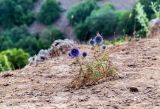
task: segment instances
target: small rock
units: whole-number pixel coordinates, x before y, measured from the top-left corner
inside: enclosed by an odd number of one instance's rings
[[[139,92],[138,88],[136,87],[129,87],[130,92]]]
[[[136,68],[136,65],[134,64],[129,64],[128,67],[135,68]]]
[[[154,58],[151,59],[154,60],[154,61],[158,59],[154,57]]]
[[[124,53],[127,55],[131,53],[129,52]]]
[[[3,86],[9,86],[9,84],[5,83],[7,84],[3,84]]]
[[[87,96],[82,96],[84,97],[80,97],[78,100],[79,102],[83,102],[88,100],[90,98]]]
[[[13,74],[7,73],[1,76],[4,78],[9,77],[11,77],[13,76]]]
[[[51,103],[51,100],[48,99],[44,101],[47,101],[45,102]]]

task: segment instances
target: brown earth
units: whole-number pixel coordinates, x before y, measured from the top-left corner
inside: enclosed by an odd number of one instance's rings
[[[0,109],[160,109],[160,41],[157,39],[143,39],[136,42],[132,42],[121,45],[113,46],[108,48],[109,54],[113,63],[118,69],[118,77],[111,80],[107,80],[96,85],[82,88],[78,90],[68,90],[66,87],[78,72],[78,66],[72,64],[73,60],[65,56],[58,57],[47,61],[42,63],[37,66],[29,66],[19,70],[7,72],[0,74]],[[92,53],[87,45],[81,45],[81,49],[85,50],[89,52],[89,57],[91,58]]]

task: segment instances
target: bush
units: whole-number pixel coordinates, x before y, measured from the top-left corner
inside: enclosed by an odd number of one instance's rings
[[[118,21],[117,22],[116,33],[122,34],[126,34],[130,32],[133,28],[128,26],[129,20],[130,20],[130,16],[131,12],[129,11],[124,10],[126,11],[122,10],[119,10],[121,11],[116,11],[117,19]]]
[[[32,36],[34,37],[26,37],[25,39],[21,39],[20,41],[16,43],[17,47],[17,48],[21,48],[27,52],[31,55],[33,55],[37,53],[39,53],[37,52],[41,49],[40,44],[38,39],[35,38],[37,37]]]
[[[50,46],[53,42],[55,40],[60,39],[64,39],[63,33],[56,28],[54,27],[49,27],[45,29],[40,33],[39,42],[40,40],[40,47],[42,48],[46,48],[50,47]]]
[[[11,68],[11,64],[8,60],[8,57],[5,55],[0,54],[0,72],[3,71],[10,70]]]
[[[0,35],[0,43],[1,41],[0,47],[0,51],[8,49],[13,46],[13,43],[9,37],[6,37],[2,35]]]
[[[90,15],[93,10],[98,8],[97,3],[96,5],[96,0],[87,0],[85,1],[84,1],[77,5],[73,7],[68,11],[67,18],[69,19],[70,23],[70,24],[75,25],[78,23],[85,21],[85,20],[89,15],[90,17]]]
[[[26,36],[30,36],[30,34],[27,29],[27,26],[25,25],[21,25],[23,26],[18,26],[20,27],[16,26],[3,32],[2,31],[2,35],[6,37],[10,37],[13,43],[15,43],[19,41],[19,40],[28,37]]]
[[[31,54],[33,54],[37,53],[40,48],[38,42],[39,44],[38,40],[39,39],[37,39],[32,35],[28,32],[27,28],[28,27],[24,25],[24,26],[17,27],[17,26],[11,29],[5,31],[1,33],[0,40],[2,43],[1,42],[2,47],[1,45],[0,50],[4,50],[14,48],[21,48],[25,50],[27,52]]]
[[[39,50],[42,49],[48,48],[52,43],[53,41],[58,39],[62,39],[64,38],[62,33],[57,29],[54,27],[49,27],[44,30],[40,33],[35,35],[34,34],[30,34],[27,29],[27,26],[24,25],[24,26],[17,27],[17,26],[11,29],[5,31],[1,33],[0,34],[0,43],[1,41],[0,51],[12,48],[21,48],[27,52],[31,55],[37,54]]]
[[[98,32],[99,32],[105,36],[113,34],[116,30],[117,18],[114,8],[109,4],[106,5],[98,10],[94,10],[89,17],[88,16],[84,23],[81,23],[76,26],[74,30],[77,35],[78,39],[83,40],[87,40],[92,36]]]
[[[148,15],[146,16],[150,19],[152,19],[155,13],[153,11],[151,7],[151,2],[157,2],[157,4],[160,4],[160,0],[139,0],[139,1],[144,7],[144,12]]]
[[[23,67],[27,64],[29,56],[29,54],[25,52],[21,49],[8,49],[8,50],[1,52],[1,54],[7,57],[9,62],[11,63],[11,68],[14,69],[18,69]]]
[[[132,32],[132,35],[135,30],[136,34],[136,35],[141,36],[145,36],[146,34],[146,33],[143,29],[142,31],[143,28],[136,18],[138,15],[137,10],[136,12],[136,7],[137,3],[141,3],[143,7],[144,13],[146,13],[147,16],[145,17],[150,20],[155,16],[155,14],[152,9],[151,6],[151,2],[157,2],[157,4],[160,4],[160,0],[140,0],[138,1],[137,2],[132,10],[130,19],[129,20],[127,28],[130,28],[128,33],[131,34]]]
[[[24,24],[28,24],[32,23],[32,22],[34,18],[32,12],[31,14],[31,10],[33,5],[33,0],[0,0],[0,25],[1,25],[5,28],[10,28],[14,26],[15,25],[19,25],[17,26]]]
[[[38,15],[38,20],[43,23],[47,25],[51,24],[51,23],[57,19],[60,15],[60,8],[57,1],[55,0],[46,0],[41,9]]]

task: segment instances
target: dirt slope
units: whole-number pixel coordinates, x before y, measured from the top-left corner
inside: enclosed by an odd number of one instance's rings
[[[52,59],[38,65],[37,67],[33,66],[24,68],[24,69],[11,72],[6,72],[0,75],[0,109],[63,109],[160,109],[160,46],[160,42],[156,39],[148,40],[144,39],[134,43],[130,43],[118,46],[108,48],[109,53],[112,60],[119,70],[119,77],[114,79],[110,81],[108,80],[94,86],[91,86],[86,88],[82,88],[78,90],[70,91],[66,87],[72,79],[74,75],[78,74],[78,66],[72,65],[72,60],[66,56],[62,56],[57,58]],[[89,47],[84,45],[80,48],[89,51]]]

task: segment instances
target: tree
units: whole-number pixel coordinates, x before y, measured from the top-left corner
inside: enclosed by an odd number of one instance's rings
[[[10,28],[16,25],[19,26],[19,25],[28,24],[32,23],[32,22],[34,19],[34,17],[31,11],[32,9],[33,4],[33,0],[0,0],[0,25],[1,25],[5,28]]]
[[[91,12],[99,7],[97,6],[99,5],[97,5],[95,0],[87,0],[80,3],[81,4],[76,5],[69,10],[67,14],[67,17],[72,25],[75,25],[81,22],[84,22],[87,17],[90,16]]]
[[[43,23],[47,25],[51,24],[53,22],[57,19],[59,18],[60,14],[60,7],[57,1],[55,0],[45,0],[45,2],[42,7],[38,15],[38,20]]]

